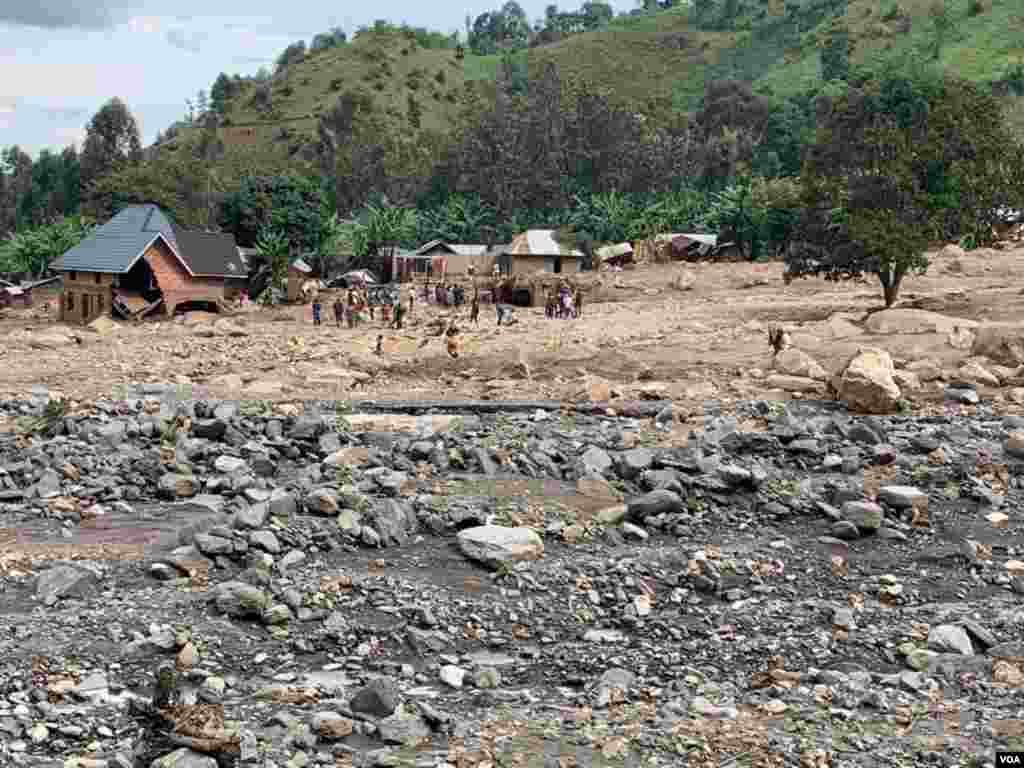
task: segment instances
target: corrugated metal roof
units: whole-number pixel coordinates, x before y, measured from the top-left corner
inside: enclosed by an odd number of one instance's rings
[[[477,256],[484,255],[487,251],[487,246],[484,244],[450,244],[449,246],[457,255],[472,256]]]
[[[583,253],[576,249],[570,249],[560,245],[554,237],[556,230],[550,229],[533,229],[522,233],[514,239],[509,250],[514,255],[541,255],[548,256],[557,255],[583,257]]]
[[[140,232],[98,235],[94,233],[60,257],[53,263],[51,268],[58,271],[83,271],[122,274],[127,272],[153,241],[162,236],[160,233]]]
[[[241,278],[247,277],[247,270],[244,262],[239,253],[233,235],[226,233],[204,232],[184,230],[174,226],[179,253],[189,265],[194,276],[203,276]]]
[[[705,245],[714,246],[717,244],[717,236],[715,235],[688,233],[673,236],[672,240],[675,241],[677,239],[682,238]]]

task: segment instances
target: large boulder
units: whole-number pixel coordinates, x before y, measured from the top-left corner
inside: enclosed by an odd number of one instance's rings
[[[850,359],[833,381],[833,386],[840,401],[852,412],[875,414],[888,414],[896,411],[901,392],[894,379],[895,368],[891,357],[886,351],[875,348],[861,348]]]
[[[871,314],[864,326],[869,332],[877,334],[915,334],[932,333],[949,334],[957,328],[977,328],[977,322],[916,309],[888,309]]]
[[[773,363],[774,369],[783,375],[819,381],[826,381],[828,376],[824,368],[808,354],[795,348],[791,348],[781,352],[775,356]]]
[[[971,351],[972,356],[989,358],[999,364],[1014,367],[1024,364],[1024,325],[987,325],[977,329]]]
[[[493,525],[486,525],[465,529],[458,534],[458,544],[463,553],[469,558],[493,567],[510,564],[519,561],[527,561],[539,559],[543,555],[544,549],[543,539],[533,530],[526,527],[508,527]]]

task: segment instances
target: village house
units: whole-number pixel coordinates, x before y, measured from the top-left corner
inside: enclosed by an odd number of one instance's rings
[[[311,266],[302,259],[296,259],[289,264],[287,272],[287,284],[286,293],[288,302],[295,302],[303,298],[303,287],[312,277],[313,270]]]
[[[433,265],[435,257],[442,257],[444,274],[451,276],[463,276],[471,273],[481,274],[491,271],[494,262],[489,257],[489,250],[487,244],[455,244],[436,239],[424,244],[414,252],[416,260],[416,270],[419,274],[423,268],[429,270],[426,274],[434,274]]]
[[[221,302],[234,300],[246,285],[247,274],[233,235],[185,230],[178,226],[155,204],[129,205],[55,261],[51,268],[64,277],[58,320],[85,324],[111,311],[116,304],[121,315],[159,309],[166,315],[186,306],[203,305],[218,309]]]
[[[584,255],[580,250],[560,245],[555,238],[556,230],[544,229],[535,229],[523,232],[516,236],[499,258],[500,271],[504,274],[529,274],[541,271],[556,274],[579,271]]]

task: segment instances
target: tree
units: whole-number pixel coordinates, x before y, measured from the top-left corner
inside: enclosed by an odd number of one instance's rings
[[[209,99],[207,93],[204,89],[200,89],[196,94],[195,105],[197,118],[202,119],[207,113],[209,109]]]
[[[89,233],[94,225],[90,220],[77,217],[62,217],[48,224],[11,235],[6,241],[0,242],[0,273],[26,273],[36,277],[42,276],[47,270],[51,262],[81,242]]]
[[[999,207],[1018,207],[1024,198],[1024,154],[1001,113],[997,98],[977,86],[956,79],[889,77],[884,80],[860,83],[820,106],[817,139],[808,150],[803,176],[803,212],[787,256],[786,280],[819,274],[836,281],[874,273],[881,283],[886,307],[895,303],[905,275],[927,270],[926,248],[933,239],[968,236],[979,244],[990,240]]]
[[[138,125],[124,102],[117,98],[113,98],[101,107],[86,126],[86,136],[81,157],[81,169],[83,184],[89,184],[104,174],[126,163],[138,163],[142,154]]]
[[[946,42],[949,32],[955,24],[947,6],[946,0],[934,0],[928,10],[934,26],[934,40],[932,50],[932,56],[936,61],[940,58],[942,49]]]
[[[820,45],[820,54],[822,77],[823,81],[840,80],[846,81],[849,75],[850,65],[851,42],[847,27],[838,21],[834,21],[830,26],[828,31]]]
[[[303,59],[306,54],[306,44],[304,40],[300,40],[286,47],[277,59],[275,72],[279,74],[291,65]]]
[[[210,93],[210,110],[219,116],[223,116],[227,110],[227,104],[234,92],[234,86],[232,81],[226,74],[222,72],[218,76],[211,88]]]
[[[407,114],[410,127],[415,130],[421,129],[422,114],[422,110],[417,100],[414,95],[410,93],[407,97]]]
[[[293,245],[305,251],[315,251],[319,243],[322,210],[325,206],[325,199],[321,185],[312,178],[294,175],[250,176],[243,178],[237,189],[227,194],[221,204],[218,216],[219,225],[234,235],[239,244],[245,247],[252,247],[266,226],[284,234]]]
[[[271,226],[267,226],[261,230],[255,246],[260,259],[269,266],[271,275],[270,286],[257,298],[261,303],[268,304],[272,303],[272,289],[285,290],[287,281],[287,272],[290,260],[291,244],[287,235]]]

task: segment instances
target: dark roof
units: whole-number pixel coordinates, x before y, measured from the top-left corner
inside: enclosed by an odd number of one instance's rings
[[[194,276],[209,276],[242,277],[246,273],[232,235],[188,231],[176,226],[160,208],[152,204],[127,206],[107,222],[93,230],[84,240],[57,259],[51,267],[57,271],[82,271],[121,274],[128,272],[149,246],[158,238],[162,238],[189,273]]]
[[[233,235],[226,233],[218,233],[183,230],[175,225],[174,229],[178,247],[178,251],[194,276],[207,276],[237,278],[247,278],[247,271],[240,255]]]

